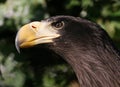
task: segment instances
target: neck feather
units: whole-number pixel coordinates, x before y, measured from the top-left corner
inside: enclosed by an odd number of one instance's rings
[[[66,50],[62,51],[61,51],[60,55],[62,55],[65,59],[73,68],[76,74],[79,81],[81,87],[120,87],[120,60],[118,51],[115,49],[111,43],[107,43],[96,45],[84,47],[85,46],[81,47],[83,46],[78,47],[77,44],[72,43],[71,47]]]

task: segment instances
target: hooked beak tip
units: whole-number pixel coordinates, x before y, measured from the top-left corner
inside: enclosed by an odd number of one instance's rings
[[[20,52],[20,47],[19,46],[20,44],[17,38],[15,40],[15,46],[18,52],[19,54]]]

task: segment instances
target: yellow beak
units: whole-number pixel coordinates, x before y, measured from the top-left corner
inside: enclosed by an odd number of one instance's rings
[[[56,38],[60,36],[57,32],[57,30],[53,29],[50,24],[49,22],[44,22],[45,21],[41,22],[32,22],[23,26],[18,32],[16,36],[15,43],[16,47],[19,53],[19,47],[22,48],[30,47],[36,45],[36,44],[47,43],[53,42],[53,38]]]

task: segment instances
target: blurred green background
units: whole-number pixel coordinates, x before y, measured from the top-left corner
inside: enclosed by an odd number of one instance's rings
[[[76,83],[75,82],[77,81],[74,73],[70,66],[62,59],[57,55],[56,55],[52,52],[45,49],[39,49],[39,47],[35,47],[27,49],[22,49],[20,54],[16,51],[14,43],[15,37],[15,36],[17,32],[21,26],[32,21],[39,21],[42,19],[53,16],[58,15],[70,15],[85,18],[97,23],[106,30],[115,43],[117,47],[120,47],[120,0],[0,0],[0,87],[78,87]]]

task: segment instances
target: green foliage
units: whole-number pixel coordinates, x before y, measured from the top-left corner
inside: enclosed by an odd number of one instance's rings
[[[68,78],[66,77],[70,75],[67,74],[72,74],[72,70],[71,72],[69,68],[68,70],[68,67],[64,65],[59,65],[55,66],[53,68],[53,66],[46,69],[46,70],[43,76],[43,87],[62,87],[66,86],[67,81],[68,80],[64,78]]]
[[[63,61],[59,61],[59,59],[55,59],[55,63],[57,60],[57,64],[52,62],[51,63],[46,61],[47,63],[43,62],[45,63],[39,62],[43,60],[45,59],[39,59],[37,55],[37,51],[32,50],[26,51],[25,49],[25,53],[18,54],[15,48],[14,43],[15,36],[18,29],[23,25],[32,21],[40,21],[40,20],[50,16],[59,15],[70,15],[77,16],[92,20],[93,21],[101,25],[108,33],[120,48],[120,0],[27,0],[1,0],[0,3],[0,87],[68,87],[69,83],[73,80],[75,79],[74,74],[74,73]],[[42,54],[40,57],[44,56]],[[52,59],[51,57],[47,59]],[[41,60],[39,61],[36,59]]]
[[[2,54],[0,54],[0,69],[1,73],[0,80],[0,86],[3,87],[23,87],[23,84],[25,80],[25,77],[23,73],[22,74],[22,70],[21,72],[17,67],[18,65],[17,61],[14,60],[13,57],[14,59],[14,54],[10,54],[6,59],[5,61],[4,59],[4,55]]]

